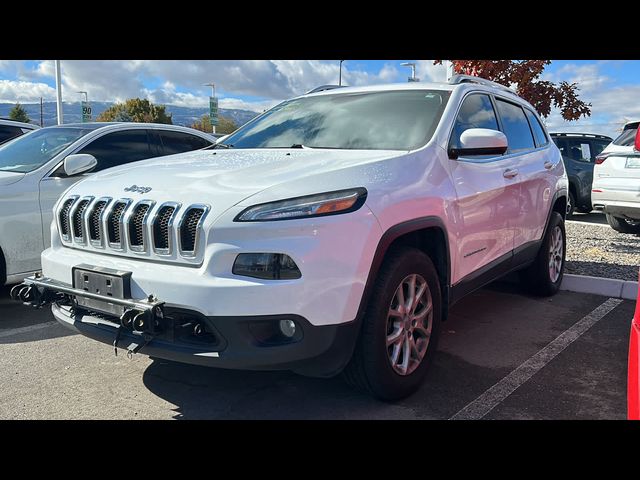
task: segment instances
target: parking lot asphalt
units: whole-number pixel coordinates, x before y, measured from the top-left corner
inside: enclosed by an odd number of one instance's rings
[[[350,388],[339,378],[329,379],[306,378],[287,372],[252,372],[215,369],[154,360],[138,353],[129,360],[122,350],[116,358],[112,348],[77,334],[55,323],[49,309],[35,310],[8,300],[8,288],[0,289],[0,419],[432,419],[467,418],[502,419],[626,419],[626,369],[629,329],[634,307],[633,302],[563,291],[551,298],[540,299],[522,292],[519,286],[501,281],[478,291],[454,306],[449,320],[444,324],[438,353],[421,390],[409,398],[393,404],[378,401]]]

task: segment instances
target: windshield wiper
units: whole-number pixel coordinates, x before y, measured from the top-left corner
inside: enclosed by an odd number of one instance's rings
[[[228,149],[233,148],[235,147],[231,144],[226,144],[218,143],[205,148],[202,150],[214,149],[219,148],[223,148]]]

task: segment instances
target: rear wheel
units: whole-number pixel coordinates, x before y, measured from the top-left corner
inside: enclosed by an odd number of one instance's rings
[[[543,242],[534,262],[531,266],[520,272],[521,279],[531,292],[541,296],[551,296],[558,292],[563,278],[566,253],[566,237],[564,221],[561,215],[556,212],[552,212]]]
[[[606,218],[609,225],[615,230],[621,233],[640,234],[640,221],[636,221],[628,220],[624,218],[620,217],[616,217],[606,213]]]
[[[570,192],[569,194],[567,206],[567,210],[566,215],[569,216],[573,215],[575,211],[576,206],[574,194]]]
[[[392,253],[385,259],[375,284],[363,321],[362,329],[352,358],[343,373],[349,383],[364,390],[380,399],[389,401],[403,398],[415,392],[421,385],[436,349],[442,315],[441,295],[437,272],[430,258],[416,248],[401,248]]]

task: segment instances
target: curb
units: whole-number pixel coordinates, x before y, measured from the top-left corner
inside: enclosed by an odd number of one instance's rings
[[[565,274],[560,289],[580,293],[594,294],[599,295],[630,300],[637,300],[638,292],[638,282],[607,278],[577,275]]]

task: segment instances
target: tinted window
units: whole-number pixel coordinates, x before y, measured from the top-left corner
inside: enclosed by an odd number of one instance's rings
[[[532,130],[534,134],[535,141],[537,148],[545,145],[549,142],[542,126],[536,115],[532,112],[526,109],[525,108],[525,112],[529,121]]]
[[[81,150],[79,153],[91,154],[98,160],[98,164],[93,171],[97,172],[108,168],[144,159],[154,156],[150,149],[147,131],[143,129],[137,129],[135,130],[124,131],[107,134],[95,140]]]
[[[454,125],[450,146],[450,148],[460,148],[460,137],[465,130],[472,128],[481,128],[499,130],[495,113],[489,96],[481,94],[473,94],[466,97],[460,109]]]
[[[9,140],[18,136],[22,135],[23,133],[22,129],[17,127],[2,125],[0,125],[0,143],[3,143]]]
[[[610,143],[610,141],[606,140],[593,140],[591,141],[592,147],[592,151],[591,151],[593,159],[595,159],[595,156],[599,155]]]
[[[509,149],[509,153],[515,153],[534,148],[534,142],[529,124],[523,110],[520,106],[504,101],[497,99],[497,106],[502,122],[504,132],[508,139]]]
[[[164,149],[164,155],[175,154],[200,149],[210,145],[214,142],[209,142],[200,137],[181,132],[173,131],[159,131],[157,132],[161,137]]]
[[[638,124],[631,124],[625,128],[620,136],[613,140],[613,145],[626,146],[630,146],[634,145],[636,133],[638,128]]]
[[[281,103],[258,118],[242,127],[222,142],[238,148],[288,148],[301,145],[314,148],[411,150],[426,144],[434,132],[449,97],[449,92],[433,90],[409,90],[342,94],[324,94],[300,98]]]

